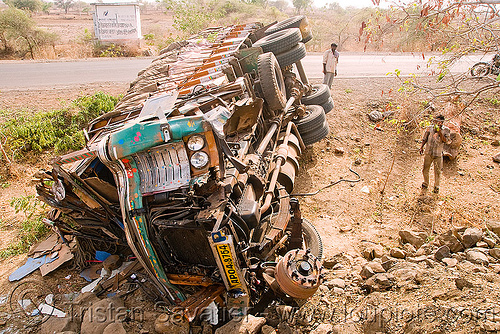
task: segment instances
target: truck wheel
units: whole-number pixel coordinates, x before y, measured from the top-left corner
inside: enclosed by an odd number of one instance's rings
[[[322,126],[325,121],[325,114],[322,107],[318,105],[310,105],[306,107],[306,112],[304,116],[295,121],[295,123],[300,134],[303,136],[303,134],[313,131],[322,127]]]
[[[269,35],[281,30],[293,28],[299,28],[301,32],[302,38],[301,43],[305,43],[312,39],[312,35],[310,27],[307,18],[304,16],[295,16],[282,21],[272,26],[266,30],[265,35]]]
[[[311,145],[317,142],[318,142],[327,136],[330,132],[328,124],[325,119],[325,121],[321,127],[312,131],[301,134],[303,141],[306,146]]]
[[[312,223],[305,219],[302,219],[302,232],[304,241],[304,245],[306,249],[310,249],[312,254],[314,255],[321,261],[323,253],[323,247],[321,238],[318,232]]]
[[[321,105],[327,102],[328,100],[331,96],[330,91],[327,85],[321,84],[317,84],[312,86],[312,90],[310,94],[306,96],[302,97],[301,102],[306,105]]]
[[[325,114],[328,114],[332,109],[333,111],[334,106],[334,102],[332,97],[330,97],[327,102],[321,105],[323,107]]]
[[[311,41],[313,37],[312,32],[308,32],[310,33],[307,33],[305,37],[304,36],[301,42],[305,44],[306,43],[310,41],[310,39]]]
[[[279,31],[272,34],[264,37],[260,39],[253,44],[254,47],[261,47],[264,53],[268,52],[272,52],[275,54],[279,54],[289,50],[295,46],[302,40],[301,31],[297,28],[292,28]]]
[[[269,52],[259,55],[258,60],[258,73],[263,96],[269,107],[272,111],[282,109],[285,107],[286,101],[286,95],[285,86],[281,70],[274,54]]]
[[[482,62],[481,62],[474,64],[470,71],[471,75],[474,77],[483,77],[487,76],[490,72],[490,66],[488,63]]]
[[[293,64],[302,59],[306,56],[306,49],[304,44],[299,42],[296,46],[289,50],[280,54],[277,54],[276,57],[280,67],[284,68],[285,67]]]

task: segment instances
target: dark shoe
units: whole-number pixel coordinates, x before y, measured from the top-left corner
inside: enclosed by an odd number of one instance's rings
[[[433,193],[438,194],[439,192],[439,188],[438,187],[434,187],[433,192]]]
[[[423,183],[422,182],[421,188],[423,189],[427,189],[429,187]]]

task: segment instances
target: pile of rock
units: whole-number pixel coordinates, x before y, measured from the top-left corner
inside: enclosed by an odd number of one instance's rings
[[[391,248],[387,253],[382,246],[374,244],[363,249],[362,254],[367,261],[362,267],[359,273],[364,280],[361,287],[368,292],[388,290],[397,284],[401,285],[405,282],[411,281],[418,284],[418,278],[422,269],[439,265],[454,267],[462,261],[467,261],[473,264],[486,267],[491,265],[496,272],[500,272],[500,226],[500,222],[489,221],[484,229],[473,227],[467,227],[453,228],[434,238],[430,237],[424,232],[405,230],[399,232],[401,247]]]

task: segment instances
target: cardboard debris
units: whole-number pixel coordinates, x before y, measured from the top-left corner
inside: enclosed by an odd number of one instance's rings
[[[48,238],[41,242],[31,247],[29,253],[28,251],[28,256],[39,257],[53,251],[57,251],[60,249],[60,245],[59,238],[57,234],[53,234],[48,237]]]
[[[73,259],[73,254],[71,253],[71,249],[67,245],[63,244],[56,259],[49,263],[43,264],[40,268],[40,269],[42,276],[44,276],[56,269],[66,262],[72,259]]]

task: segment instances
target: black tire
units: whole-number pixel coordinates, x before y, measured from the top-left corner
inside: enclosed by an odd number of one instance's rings
[[[292,28],[300,28],[301,24],[304,20],[306,16],[296,16],[284,20],[279,22],[268,28],[265,32],[266,36],[282,30]]]
[[[295,121],[298,130],[301,135],[321,128],[326,119],[325,114],[322,107],[318,105],[310,105],[306,107],[306,112],[304,116]]]
[[[310,41],[310,39],[311,41],[313,37],[312,32],[310,32],[304,37],[303,38],[301,42],[305,44],[306,43]]]
[[[286,94],[284,81],[280,67],[273,53],[265,53],[258,56],[258,73],[263,96],[269,107],[272,111],[282,109],[285,107],[286,101]]]
[[[327,136],[330,132],[329,127],[327,122],[325,121],[322,126],[322,127],[313,131],[304,133],[303,135],[301,132],[301,136],[303,140],[303,141],[306,146],[311,145],[317,142],[318,142]]]
[[[289,50],[280,54],[276,55],[276,57],[281,68],[291,65],[302,59],[306,56],[306,49],[304,44],[299,42],[296,46]]]
[[[334,102],[332,97],[330,97],[327,102],[321,105],[322,106],[325,113],[326,114],[328,114],[332,109],[333,111],[334,106]]]
[[[327,102],[328,100],[331,96],[330,91],[327,85],[321,84],[317,84],[312,86],[312,90],[310,94],[306,96],[302,97],[301,102],[306,105],[321,105]]]
[[[484,62],[478,62],[471,68],[470,72],[473,77],[486,77],[490,72],[490,66],[488,63]]]
[[[287,51],[291,49],[295,46],[302,40],[302,36],[300,30],[296,28],[289,29],[278,31],[270,35],[264,37],[260,39],[253,44],[254,47],[261,47],[264,53],[268,52],[272,52],[275,54],[279,54]]]
[[[305,219],[302,219],[302,233],[304,241],[304,245],[306,249],[310,249],[312,254],[314,255],[321,261],[323,253],[323,247],[321,238],[318,232],[312,223]]]

